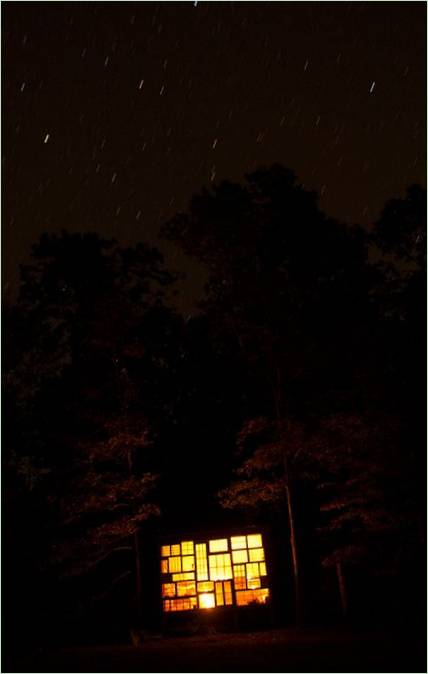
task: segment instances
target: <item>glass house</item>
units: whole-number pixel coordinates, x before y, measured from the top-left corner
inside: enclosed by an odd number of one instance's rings
[[[216,608],[223,607],[265,604],[269,601],[268,575],[262,533],[249,533],[219,538],[184,540],[178,540],[167,545],[162,545],[160,551],[162,608],[164,613]]]

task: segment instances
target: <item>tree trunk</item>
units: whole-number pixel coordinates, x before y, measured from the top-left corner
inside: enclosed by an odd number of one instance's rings
[[[290,543],[292,558],[294,584],[295,602],[295,618],[296,626],[301,626],[302,622],[302,601],[300,588],[299,569],[299,562],[295,530],[293,506],[291,493],[288,475],[286,474],[286,480],[285,489],[286,493],[289,528]]]
[[[138,528],[134,533],[135,559],[135,567],[136,589],[136,602],[137,618],[141,626],[142,616],[142,589],[141,568],[140,545],[139,537],[139,533]]]
[[[348,596],[345,579],[342,563],[338,561],[336,563],[336,567],[338,583],[340,596],[342,617],[346,618],[348,613]]]
[[[300,587],[299,568],[299,561],[295,528],[294,510],[290,482],[290,472],[286,453],[284,453],[283,464],[284,462],[284,470],[285,488],[289,528],[289,533],[292,561],[294,585],[295,603],[295,622],[297,627],[302,626],[302,600]],[[274,399],[277,422],[278,438],[282,446],[284,438],[283,434],[281,402],[281,375],[279,367],[276,367],[276,384],[274,387]]]

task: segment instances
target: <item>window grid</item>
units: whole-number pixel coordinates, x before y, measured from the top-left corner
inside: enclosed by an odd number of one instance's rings
[[[236,604],[242,606],[254,603],[265,604],[269,597],[269,590],[266,586],[267,573],[262,538],[261,534],[250,534],[241,536],[211,540],[201,543],[186,541],[176,544],[161,546],[161,563],[163,608],[165,612],[191,610],[195,608],[206,609]]]

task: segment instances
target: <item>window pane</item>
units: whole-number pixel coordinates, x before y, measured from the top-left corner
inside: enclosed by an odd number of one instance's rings
[[[166,559],[162,559],[161,562],[161,573],[164,574],[168,573],[168,560]]]
[[[223,583],[225,604],[228,605],[232,605],[233,601],[231,583],[230,581],[227,581]]]
[[[208,573],[207,556],[206,547],[205,543],[195,545],[196,551],[196,558],[197,576],[198,580],[208,580]]]
[[[177,581],[194,580],[195,574],[192,572],[187,572],[185,573],[179,573],[173,574],[172,579],[173,581]]]
[[[166,557],[170,556],[171,552],[170,551],[170,546],[162,546],[161,549],[161,555],[162,557]]]
[[[197,591],[200,592],[210,592],[214,590],[214,583],[211,581],[206,581],[204,582],[198,582],[197,585]]]
[[[262,538],[260,534],[255,534],[251,535],[248,535],[247,538],[248,542],[248,546],[249,548],[253,548],[262,547]]]
[[[177,556],[181,554],[181,549],[180,544],[176,544],[171,546],[171,555],[173,556]]]
[[[216,540],[210,540],[209,543],[209,549],[210,553],[221,552],[227,552],[228,548],[228,543],[227,539],[220,539]]]
[[[181,557],[170,557],[169,560],[169,569],[170,573],[180,572],[181,570]]]
[[[248,557],[247,550],[234,550],[233,552],[232,550],[232,555],[233,563],[244,563],[248,562]],[[251,549],[250,553],[253,552]]]
[[[249,558],[251,562],[255,562],[260,561],[258,562],[264,561],[264,552],[263,548],[257,548],[255,549],[250,549],[249,552]]]
[[[181,554],[184,555],[193,555],[194,553],[194,545],[193,541],[185,541],[181,543]]]
[[[249,589],[253,589],[260,588],[261,586],[261,582],[260,578],[251,578],[253,579],[248,579],[248,587]]]
[[[222,582],[216,582],[215,585],[216,605],[218,606],[222,606],[224,605],[223,594],[223,586]]]
[[[177,596],[195,595],[196,593],[196,586],[194,581],[185,581],[181,582],[177,582]]]
[[[247,547],[246,538],[245,536],[234,536],[236,537],[231,537],[231,544],[232,550],[235,550],[244,549]]]
[[[241,577],[245,577],[246,576],[245,565],[235,565],[234,568],[234,577],[236,578]]]
[[[250,579],[259,577],[259,564],[257,563],[250,563],[246,564],[246,571],[247,579]]]
[[[259,603],[263,604],[268,600],[269,594],[269,590],[264,588],[263,589],[242,591],[236,593],[236,600],[238,605],[245,605],[253,603]]]
[[[174,611],[191,610],[196,607],[196,597],[189,597],[191,598],[179,599],[174,599],[168,600],[164,604],[164,611]]]
[[[194,558],[193,556],[185,556],[183,557],[182,558],[182,570],[185,571],[193,571],[195,567],[195,563]]]
[[[175,584],[173,583],[169,583],[167,584],[163,584],[162,587],[162,596],[164,597],[168,597],[175,596]]]
[[[242,590],[246,589],[247,586],[245,577],[235,577],[234,582],[235,591],[236,590]]]
[[[215,606],[215,595],[212,593],[203,593],[198,596],[199,603],[199,607],[202,608],[211,608]]]
[[[263,562],[259,564],[260,575],[262,576],[266,576],[267,575],[266,564]]]
[[[209,564],[210,580],[224,580],[232,578],[231,554],[217,554],[215,555],[209,555]]]

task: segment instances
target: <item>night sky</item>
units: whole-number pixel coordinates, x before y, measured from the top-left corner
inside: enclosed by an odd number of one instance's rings
[[[242,180],[245,173],[277,161],[293,169],[304,184],[318,191],[325,212],[345,220],[370,225],[388,198],[401,194],[410,183],[425,183],[426,5],[421,2],[346,3],[236,2],[190,2],[3,3],[3,289],[7,299],[15,297],[18,280],[18,265],[27,258],[31,245],[42,232],[93,230],[126,243],[144,240],[157,244],[160,224],[186,206],[193,193],[224,179]],[[161,242],[170,262],[190,272],[184,303],[191,304],[201,285],[195,266]]]

